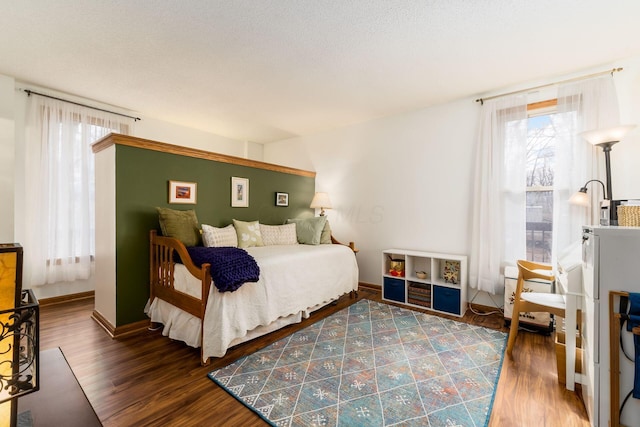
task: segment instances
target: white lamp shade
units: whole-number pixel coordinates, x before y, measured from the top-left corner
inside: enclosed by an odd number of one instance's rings
[[[571,196],[569,200],[569,203],[574,205],[583,206],[589,206],[590,202],[589,203],[589,198],[586,192],[578,191]]]
[[[582,132],[581,131],[580,135],[593,145],[621,141],[627,133],[636,127],[635,125],[622,125],[620,126],[612,127],[604,129],[599,129]]]
[[[327,192],[316,192],[311,203],[310,208],[329,209],[333,208]]]

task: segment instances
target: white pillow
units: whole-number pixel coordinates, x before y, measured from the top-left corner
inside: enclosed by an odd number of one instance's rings
[[[202,235],[204,246],[211,247],[237,247],[238,245],[237,234],[233,225],[231,224],[223,228],[219,228],[204,224],[202,224]]]
[[[263,243],[265,246],[276,245],[290,245],[297,244],[296,229],[296,224],[277,225],[268,225],[260,224],[260,232],[262,236]]]

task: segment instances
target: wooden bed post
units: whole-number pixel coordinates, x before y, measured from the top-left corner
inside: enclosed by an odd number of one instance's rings
[[[208,357],[204,360],[204,322],[206,307],[209,297],[212,282],[210,270],[210,264],[206,263],[202,265],[202,296],[200,304],[201,316],[200,314],[201,323],[200,338],[201,346],[200,344],[201,354],[201,365],[204,366],[209,364],[210,358]]]
[[[334,235],[331,235],[331,240],[332,244],[337,244],[347,246],[356,254],[360,251],[356,248],[354,242],[350,242],[347,244],[345,244],[339,241],[332,236]]]
[[[352,250],[354,254],[356,254],[360,251],[356,248],[355,243],[356,242],[352,242],[352,241],[347,244],[342,243],[336,239],[331,234],[331,240],[332,244],[337,244],[347,246]],[[357,298],[358,296],[358,291],[356,290],[350,292],[350,298]]]
[[[154,239],[157,234],[157,230],[151,230],[150,233],[150,247],[149,245],[150,251],[150,276],[149,274],[150,282],[150,292],[149,303],[151,304],[155,298],[154,289],[154,284],[157,280],[157,273],[156,258],[154,255]]]

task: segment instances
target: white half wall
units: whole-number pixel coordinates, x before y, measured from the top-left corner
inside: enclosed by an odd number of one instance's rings
[[[96,262],[95,274],[93,276],[95,284],[95,310],[101,314],[113,327],[116,323],[116,212],[115,202],[116,198],[116,146],[112,145],[95,155],[96,194],[101,196],[96,198],[96,224],[100,224],[100,227],[96,227],[95,245],[96,257],[101,262]]]

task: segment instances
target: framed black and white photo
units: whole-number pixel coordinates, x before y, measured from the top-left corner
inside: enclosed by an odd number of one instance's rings
[[[277,192],[276,195],[276,206],[280,206],[287,207],[289,204],[289,194],[287,193],[281,192]]]
[[[187,182],[175,181],[169,180],[169,193],[168,202],[171,204],[196,204],[196,196],[197,184],[194,182]]]
[[[247,178],[231,177],[231,207],[249,207],[249,181]]]

